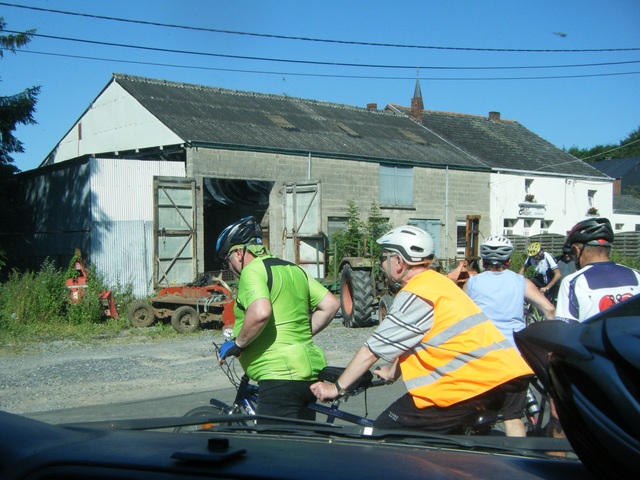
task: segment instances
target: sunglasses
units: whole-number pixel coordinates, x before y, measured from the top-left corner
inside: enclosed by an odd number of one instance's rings
[[[385,255],[384,253],[380,255],[379,259],[378,259],[380,264],[381,264],[389,258],[392,257],[397,256],[396,254],[392,254],[388,253]]]
[[[234,252],[238,250],[236,249],[229,251],[226,256],[225,256],[223,261],[223,265],[227,265],[230,261],[230,259]]]

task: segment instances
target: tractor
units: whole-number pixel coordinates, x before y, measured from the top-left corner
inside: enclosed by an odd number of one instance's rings
[[[134,327],[149,327],[158,319],[170,319],[172,327],[179,333],[191,333],[197,330],[201,324],[216,322],[224,329],[232,327],[235,320],[233,311],[234,303],[234,296],[232,288],[216,272],[207,272],[200,275],[194,282],[181,286],[170,286],[162,288],[157,294],[146,301],[138,301],[131,305],[128,311],[128,319]]]
[[[393,300],[393,296],[389,292],[384,279],[372,256],[363,257],[344,257],[340,264],[340,300],[343,325],[349,328],[367,327],[384,318]],[[377,306],[378,314],[377,319],[373,318],[373,313]]]
[[[369,326],[384,319],[393,301],[393,293],[388,289],[383,275],[375,261],[375,247],[370,243],[368,252],[362,256],[342,258],[339,268],[340,276],[340,300],[343,324],[349,328]],[[453,280],[457,285],[463,288],[470,275],[477,273],[469,266],[479,260],[478,249],[479,222],[481,217],[477,215],[468,215],[466,219],[465,242],[465,256],[451,272],[443,273]],[[440,272],[438,261],[434,258],[427,263],[437,262],[429,267]],[[377,306],[377,317],[372,316]]]

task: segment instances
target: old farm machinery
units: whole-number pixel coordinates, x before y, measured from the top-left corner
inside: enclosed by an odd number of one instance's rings
[[[199,276],[194,282],[181,286],[170,286],[162,288],[156,295],[145,301],[137,301],[129,308],[128,318],[132,325],[139,327],[147,327],[153,324],[157,319],[169,319],[173,328],[179,333],[190,333],[196,331],[202,324],[216,322],[222,328],[231,327],[235,320],[233,311],[234,299],[232,288],[220,277],[209,272]]]

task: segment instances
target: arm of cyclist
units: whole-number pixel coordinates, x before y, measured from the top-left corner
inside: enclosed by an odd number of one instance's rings
[[[383,380],[388,383],[393,383],[401,376],[401,372],[399,366],[399,362],[397,358],[389,367],[385,366],[381,366],[375,369],[373,373]]]
[[[320,302],[311,316],[310,322],[312,335],[315,335],[324,329],[333,319],[340,306],[339,302],[331,292],[327,292],[323,299]]]
[[[235,340],[226,341],[220,348],[219,355],[220,357],[219,364],[225,363],[225,359],[231,356],[238,357],[246,346],[258,336],[271,316],[272,308],[270,301],[266,298],[258,298],[247,307],[242,327]]]
[[[553,320],[555,316],[555,307],[534,284],[530,280],[525,278],[525,286],[524,297],[527,302],[534,305],[539,311],[543,313],[545,320]]]
[[[379,360],[379,357],[372,352],[364,345],[355,355],[337,382],[342,388],[347,389]],[[320,401],[326,402],[335,399],[340,395],[336,384],[317,382],[310,386],[311,390]]]
[[[544,293],[550,290],[559,282],[560,282],[562,275],[559,269],[560,268],[557,268],[553,270],[553,276],[552,278],[546,286],[540,289],[542,293]]]
[[[247,308],[245,314],[242,327],[235,340],[237,345],[241,348],[244,348],[248,345],[259,335],[266,325],[272,314],[272,307],[268,298],[258,298],[251,303]]]

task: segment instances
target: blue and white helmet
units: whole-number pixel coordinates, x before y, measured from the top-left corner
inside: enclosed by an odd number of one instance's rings
[[[504,236],[497,235],[488,237],[480,244],[480,253],[482,260],[490,264],[505,264],[510,259],[514,249],[512,242]]]

